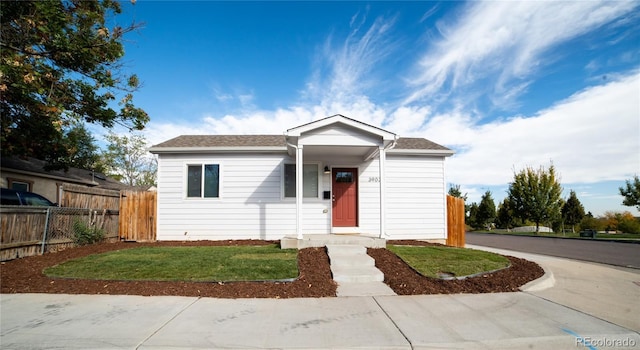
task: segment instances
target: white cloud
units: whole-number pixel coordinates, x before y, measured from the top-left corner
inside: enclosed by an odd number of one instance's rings
[[[605,85],[588,88],[529,118],[519,117],[504,121],[497,121],[482,125],[475,125],[470,118],[463,115],[437,116],[431,119],[425,131],[425,135],[439,135],[433,139],[445,144],[458,145],[464,150],[448,162],[448,175],[453,183],[498,185],[509,182],[515,170],[530,166],[548,165],[551,160],[561,174],[563,182],[582,183],[621,179],[640,170],[640,73],[635,72]]]
[[[313,67],[314,72],[306,85],[306,90],[301,94],[316,101],[348,101],[362,94],[364,90],[376,84],[372,71],[375,66],[386,58],[397,46],[391,39],[389,33],[395,22],[395,18],[377,17],[369,27],[365,27],[367,20],[366,15],[357,14],[350,20],[350,31],[348,36],[336,44],[332,35],[327,39],[319,52]]]
[[[417,75],[411,82],[415,89],[405,100],[406,104],[427,99],[435,100],[468,90],[484,90],[493,95],[494,103],[508,105],[527,88],[529,75],[533,72],[556,59],[549,49],[614,20],[638,6],[638,2],[628,1],[516,1],[491,1],[487,2],[471,2],[452,25],[440,23],[439,28],[443,38],[427,50],[419,64]]]

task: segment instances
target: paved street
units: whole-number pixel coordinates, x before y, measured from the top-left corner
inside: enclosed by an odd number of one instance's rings
[[[554,256],[619,266],[636,268],[640,269],[640,244],[589,240],[521,236],[477,233],[473,233],[467,232],[466,237],[466,242],[470,244],[505,249],[523,252]]]

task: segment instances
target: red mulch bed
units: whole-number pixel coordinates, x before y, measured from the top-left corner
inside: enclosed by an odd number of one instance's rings
[[[534,262],[514,257],[506,256],[511,262],[511,267],[495,272],[460,280],[445,280],[427,277],[420,274],[408,265],[396,255],[387,249],[368,249],[368,254],[374,258],[376,267],[382,271],[385,277],[384,282],[392,288],[397,295],[442,294],[514,292],[518,291],[521,286],[544,275],[544,270]],[[386,242],[395,245],[421,245],[426,246],[435,244],[419,241],[396,240]]]
[[[292,282],[229,282],[225,283],[205,282],[176,282],[81,280],[50,278],[42,274],[43,269],[72,259],[98,253],[135,247],[150,246],[185,246],[260,245],[277,243],[272,241],[236,240],[228,241],[157,242],[153,243],[106,243],[68,249],[58,252],[12,260],[0,264],[0,293],[53,293],[76,294],[108,294],[157,296],[161,295],[194,296],[225,298],[285,298],[308,297],[331,297],[336,295],[336,283],[332,280],[329,261],[325,248],[309,248],[300,250],[298,256],[299,278]],[[520,286],[543,275],[543,270],[536,264],[525,260],[509,257],[512,264],[510,268],[497,272],[474,278],[447,281],[424,277],[413,270],[394,254],[385,249],[369,249],[368,253],[376,260],[376,265],[385,275],[385,281],[398,295],[464,293],[483,293],[517,291]],[[418,245],[429,243],[414,241],[391,241],[390,244],[407,244]]]

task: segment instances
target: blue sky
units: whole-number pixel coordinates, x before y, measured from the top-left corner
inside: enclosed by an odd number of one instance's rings
[[[460,186],[477,203],[484,191],[491,190],[497,205],[504,197],[515,170],[555,164],[566,194],[573,188],[587,210],[599,215],[608,210],[638,212],[633,208],[623,206],[617,189],[640,170],[640,1],[352,2],[179,2],[138,0],[134,5],[123,3],[123,14],[113,19],[112,24],[124,25],[133,20],[144,23],[144,28],[126,36],[125,69],[138,74],[143,86],[133,100],[152,117],[144,133],[152,145],[182,134],[280,134],[289,128],[337,113],[410,137],[424,137],[455,150],[457,154],[447,160],[447,180]]]

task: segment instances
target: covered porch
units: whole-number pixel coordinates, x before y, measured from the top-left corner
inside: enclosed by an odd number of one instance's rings
[[[387,150],[395,146],[397,139],[395,134],[373,126],[340,115],[339,114],[287,130],[285,134],[288,154],[295,160],[295,174],[291,173],[295,179],[296,239],[301,245],[321,243],[305,243],[305,236],[316,236],[311,232],[303,232],[305,198],[309,193],[331,203],[325,211],[329,216],[325,232],[333,234],[349,234],[353,235],[366,234],[381,238],[385,236],[385,163]],[[322,179],[305,180],[305,166],[321,170]],[[366,204],[367,208],[363,208],[362,204]],[[361,200],[367,198],[366,203]]]

